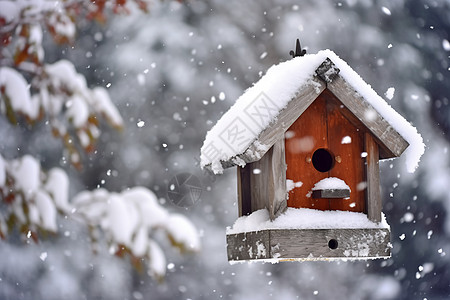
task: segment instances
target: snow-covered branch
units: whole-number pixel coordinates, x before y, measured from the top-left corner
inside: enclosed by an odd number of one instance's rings
[[[101,87],[90,88],[82,74],[78,73],[74,65],[69,60],[60,60],[50,64],[45,62],[45,50],[42,43],[44,32],[48,32],[57,44],[75,42],[77,19],[95,20],[104,23],[106,13],[129,13],[131,3],[143,11],[147,11],[148,0],[129,0],[91,1],[69,0],[62,1],[44,0],[30,1],[26,0],[8,1],[0,0],[0,116],[5,116],[8,121],[14,125],[34,124],[43,121],[50,125],[54,136],[61,139],[69,153],[69,159],[75,167],[81,167],[81,150],[88,152],[94,150],[94,144],[101,135],[100,120],[105,119],[114,129],[121,130],[124,123],[119,112],[112,102],[105,88]],[[29,155],[9,161],[0,156],[0,237],[4,239],[16,229],[25,237],[37,242],[39,233],[58,231],[58,213],[80,221],[94,231],[102,230],[113,254],[121,256],[128,254],[134,264],[139,267],[142,261],[148,261],[149,273],[159,278],[165,275],[166,259],[154,236],[154,232],[163,232],[174,247],[178,248],[183,252],[194,252],[199,250],[200,242],[197,230],[187,218],[179,214],[171,214],[159,204],[155,195],[144,187],[131,188],[120,193],[109,192],[104,189],[80,192],[71,204],[68,200],[69,178],[61,168],[53,168],[48,172],[44,172],[39,161]]]
[[[62,140],[69,153],[69,160],[77,167],[81,167],[80,158],[80,150],[92,151],[101,132],[99,122],[103,116],[113,128],[121,129],[123,124],[121,117],[104,88],[97,87],[90,90],[83,75],[79,74],[71,62],[63,60],[50,64],[45,64],[45,51],[42,44],[44,32],[49,32],[57,44],[74,42],[76,35],[76,20],[83,18],[104,22],[108,11],[115,13],[129,13],[129,5],[136,4],[140,10],[147,11],[148,2],[143,0],[85,1],[74,0],[58,1],[49,0],[29,1],[4,1],[0,2],[0,77],[0,114],[4,114],[12,124],[20,124],[22,119],[31,124],[44,120],[51,125],[53,134]]]
[[[10,161],[6,161],[0,154],[0,196],[4,203],[3,208],[0,214],[0,236],[5,239],[9,232],[15,226],[20,229],[21,233],[36,240],[38,231],[57,232],[57,211],[64,213],[69,211],[68,194],[69,181],[66,174],[62,169],[56,168],[51,169],[48,173],[44,173],[41,169],[40,163],[36,159],[29,155]]]
[[[157,277],[164,277],[166,266],[164,253],[153,238],[155,232],[162,231],[172,243],[172,245],[178,248],[183,252],[197,252],[200,248],[200,239],[197,231],[191,222],[181,214],[171,214],[159,204],[156,195],[145,187],[136,187],[119,193],[113,193],[103,189],[98,189],[91,192],[85,191],[77,195],[74,199],[75,214],[80,215],[92,227],[99,228],[104,232],[114,254],[121,256],[128,253],[134,262],[140,259],[147,259],[150,273]]]
[[[53,168],[48,173],[42,172],[39,161],[28,155],[12,161],[6,161],[0,154],[0,196],[4,201],[4,207],[0,214],[0,236],[5,239],[10,231],[17,226],[23,235],[37,241],[39,231],[57,233],[57,216],[59,212],[83,223],[94,231],[101,230],[110,246],[111,253],[120,256],[128,254],[135,265],[140,268],[140,262],[145,261],[150,274],[157,278],[161,278],[165,275],[166,265],[166,259],[163,251],[154,238],[156,232],[163,232],[171,243],[182,252],[197,252],[200,248],[200,239],[197,231],[193,224],[184,216],[176,213],[172,214],[159,204],[156,195],[145,187],[135,187],[119,193],[109,192],[102,188],[91,191],[84,191],[75,196],[71,204],[68,200],[69,179],[63,169]]]

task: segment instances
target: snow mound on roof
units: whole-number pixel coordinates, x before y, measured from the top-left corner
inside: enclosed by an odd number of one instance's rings
[[[383,216],[381,223],[374,223],[368,219],[366,214],[362,213],[345,211],[325,211],[303,208],[293,208],[289,207],[286,211],[274,220],[270,222],[269,214],[267,209],[258,210],[247,216],[238,217],[233,226],[227,228],[227,234],[233,234],[271,229],[333,229],[338,228],[342,229],[373,228],[390,228]]]
[[[309,54],[302,57],[296,57],[288,61],[272,66],[262,78],[253,86],[246,91],[207,134],[201,150],[201,167],[210,166],[214,174],[223,173],[222,162],[228,161],[245,152],[267,126],[276,119],[279,113],[295,95],[299,90],[307,85],[315,85],[314,79],[315,71],[327,57],[340,69],[340,75],[370,104],[374,107],[377,111],[410,145],[405,152],[407,172],[414,172],[425,149],[422,137],[413,126],[400,115],[365,82],[346,62],[341,59],[331,50],[324,50],[314,54]],[[245,162],[238,160],[239,164],[244,166]],[[321,92],[317,88],[317,93]],[[263,147],[267,145],[259,145]]]
[[[323,61],[322,57],[315,55],[307,55],[303,57],[298,57],[271,67],[263,77],[253,86],[246,91],[207,134],[201,152],[201,167],[212,165],[212,170],[216,173],[222,173],[220,161],[226,161],[244,152],[255,140],[260,133],[273,121],[279,113],[288,103],[293,98],[300,87],[309,84],[315,84],[312,80],[315,70]]]

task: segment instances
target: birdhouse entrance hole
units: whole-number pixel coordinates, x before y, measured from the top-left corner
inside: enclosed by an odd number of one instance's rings
[[[333,250],[338,248],[338,241],[335,239],[330,239],[328,243],[328,247],[331,249],[333,249]]]
[[[329,171],[333,168],[334,164],[334,156],[331,152],[326,149],[322,148],[316,150],[313,154],[312,159],[312,163],[314,167],[314,168],[320,172],[327,172]]]

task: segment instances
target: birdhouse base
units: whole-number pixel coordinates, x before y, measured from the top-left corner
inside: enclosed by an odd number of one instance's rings
[[[227,234],[227,253],[229,261],[262,260],[268,260],[274,262],[282,261],[303,260],[307,261],[343,259],[347,260],[389,258],[391,254],[390,232],[388,228],[364,228],[360,229],[268,229],[257,231]]]

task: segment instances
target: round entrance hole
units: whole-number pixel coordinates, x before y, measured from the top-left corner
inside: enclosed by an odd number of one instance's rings
[[[329,239],[328,246],[329,248],[334,250],[335,249],[339,248],[338,247],[338,241],[335,239],[331,239],[330,241]]]
[[[321,148],[319,149],[318,149],[314,152],[312,157],[312,161],[314,168],[320,172],[327,172],[333,168],[334,164],[334,157],[327,149]]]

